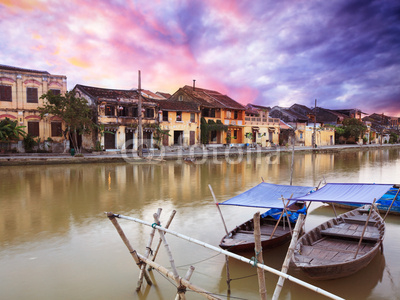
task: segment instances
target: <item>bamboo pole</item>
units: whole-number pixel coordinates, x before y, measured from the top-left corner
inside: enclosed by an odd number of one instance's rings
[[[174,277],[174,279],[178,285],[180,285],[178,272],[177,271],[173,257],[166,239],[165,236],[164,232],[162,230],[158,230],[160,237],[162,240],[164,244],[164,246],[167,252],[168,256],[170,260],[170,264],[173,271]],[[159,216],[158,214],[154,214],[153,216],[155,221],[155,224],[157,224],[157,226],[151,227],[155,228],[158,226],[159,222]]]
[[[286,274],[289,268],[289,264],[295,248],[299,235],[302,225],[304,218],[305,220],[305,215],[301,214],[300,214],[298,218],[296,223],[291,241],[282,267],[281,272]],[[272,300],[273,299],[279,299],[279,297],[281,290],[282,290],[285,279],[283,277],[279,277],[279,279],[274,292]]]
[[[176,213],[176,210],[173,210],[165,226],[165,228],[167,228],[168,229]],[[152,261],[155,261],[157,255],[162,242],[162,240],[163,239],[159,238],[159,241],[153,256]],[[148,269],[150,272],[151,268],[151,267],[149,267]]]
[[[189,281],[193,273],[195,268],[192,266],[190,266],[184,278],[185,280]],[[186,286],[185,286],[181,283],[178,288],[178,292],[179,290],[183,292],[183,296],[185,294],[186,290]],[[178,300],[183,299],[179,293],[179,291],[175,298],[175,300]]]
[[[276,231],[280,221],[282,218],[285,211],[284,212],[283,208],[280,216],[271,234],[269,239],[272,239],[273,235],[274,237],[275,231]]]
[[[356,252],[354,256],[354,260],[357,257],[365,232],[368,225],[369,220],[372,213],[373,207],[375,203],[376,199],[377,198],[375,198],[370,208],[370,210],[367,218],[361,235]]]
[[[193,291],[202,295],[208,299],[213,300],[222,300],[219,298],[214,296],[209,292],[201,288],[194,285],[187,280],[183,278],[179,277],[179,279],[180,283],[188,288]],[[173,280],[175,280],[173,272],[162,266],[146,258],[138,253],[137,256],[147,264],[162,274],[169,278]],[[161,230],[163,229],[161,228],[157,228]]]
[[[225,230],[225,231],[228,236],[228,232],[227,227],[225,222],[221,211],[219,205],[212,188],[210,184],[209,183],[209,188],[210,190],[215,203],[221,217]]]
[[[260,212],[258,212],[254,214],[253,219],[254,227],[255,249],[255,261],[264,264],[263,259],[261,241],[260,217]],[[264,270],[260,268],[257,268],[258,279],[260,298],[262,300],[266,300],[267,298],[267,293],[266,289],[265,282]]]
[[[107,216],[110,220],[116,229],[132,256],[139,268],[140,269],[142,263],[139,259],[136,252],[132,247],[130,243],[119,224],[117,220],[117,219],[114,218],[119,216],[117,215],[116,215],[111,212],[107,213]],[[147,272],[144,272],[144,276],[146,281],[148,285],[152,285],[152,282]]]
[[[397,198],[398,194],[399,194],[400,188],[399,188],[395,196],[392,201],[390,206],[385,215],[383,219],[384,222],[386,218],[394,203],[396,198]]]
[[[292,235],[293,235],[290,221],[287,209],[286,209],[290,202],[290,200],[287,201],[289,202],[285,205],[283,196],[283,194],[281,199],[283,203],[283,207],[284,205],[283,210],[285,211],[286,215],[287,223],[288,221],[289,230],[291,234]],[[292,197],[291,195],[290,199]]]
[[[158,225],[154,225],[157,229],[168,233],[177,237],[212,250],[219,253],[226,255],[253,266],[254,265],[254,261],[245,257],[236,254],[219,248],[193,238],[184,235],[169,229],[166,229]],[[284,277],[285,279],[293,282],[302,286],[332,299],[343,300],[343,298],[328,292],[322,289],[308,283],[294,277],[281,272],[270,267],[262,264],[257,263],[257,267],[261,268],[276,275]],[[113,216],[124,219],[133,221],[147,226],[152,226],[152,224],[148,222],[135,218],[117,214]],[[146,261],[145,261],[148,265],[153,265]],[[139,257],[141,260],[142,258],[140,255]]]
[[[229,233],[227,227],[225,222],[217,200],[212,188],[210,184],[209,183],[209,188],[210,190],[215,203],[221,217],[224,227],[227,237]],[[231,291],[230,288],[230,284],[231,280],[230,277],[229,264],[229,260],[227,256],[225,257],[226,263],[227,282],[227,287],[228,293],[229,295]]]
[[[151,252],[151,245],[154,237],[155,231],[157,229],[153,228],[151,231],[150,235],[146,248],[145,254],[146,258],[148,258]],[[146,264],[142,264],[141,267],[140,273],[139,274],[139,278],[138,285],[136,290],[138,291],[140,290],[143,279],[143,276],[146,268]],[[162,209],[160,208],[158,208],[157,213],[159,216],[161,213]]]

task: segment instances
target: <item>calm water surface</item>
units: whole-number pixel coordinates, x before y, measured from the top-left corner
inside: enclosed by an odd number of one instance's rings
[[[107,164],[0,167],[0,299],[173,299],[177,288],[154,270],[151,275],[155,284],[150,287],[144,283],[140,292],[135,293],[138,269],[112,224],[103,214],[107,210],[153,222],[152,215],[160,206],[163,210],[161,220],[165,222],[173,209],[177,211],[171,229],[216,246],[225,232],[208,187],[210,183],[219,201],[227,199],[256,185],[263,179],[270,183],[289,184],[291,155],[269,155],[238,160],[212,159],[199,164],[190,165],[171,161],[148,165]],[[325,178],[327,182],[353,182],[400,183],[400,149],[394,149],[332,154],[295,154],[293,184],[315,186]],[[350,277],[328,281],[312,281],[296,270],[289,270],[290,274],[347,299],[400,299],[400,238],[400,216],[388,216],[383,255],[376,257],[368,267]],[[196,268],[191,280],[195,284],[227,300],[227,293],[224,256],[207,249],[167,235],[179,274],[183,277],[191,264]],[[231,299],[259,299],[256,273],[256,269],[230,258],[231,286]],[[144,253],[151,228],[126,220],[118,220],[133,246],[140,253]],[[221,207],[229,229],[252,217],[257,209],[233,207]],[[280,299],[322,299],[326,298],[286,280]],[[313,204],[305,226],[307,230],[332,217],[332,209],[325,205]],[[264,261],[269,266],[280,269],[287,250],[286,246],[264,252]],[[278,277],[266,272],[268,298],[272,296]],[[170,266],[165,250],[161,248],[156,261],[165,266]],[[205,299],[191,292],[187,292],[188,299]],[[249,258],[255,254],[246,253]]]

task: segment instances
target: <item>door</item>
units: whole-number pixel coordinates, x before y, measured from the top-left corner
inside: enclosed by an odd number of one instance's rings
[[[115,149],[115,135],[116,134],[112,133],[105,132],[104,135],[104,139],[105,149]]]
[[[134,135],[133,137],[133,133],[131,130],[130,132],[126,132],[125,135],[125,145],[126,149],[133,149],[134,140],[133,139]]]
[[[194,145],[195,143],[195,131],[190,131],[190,145]]]

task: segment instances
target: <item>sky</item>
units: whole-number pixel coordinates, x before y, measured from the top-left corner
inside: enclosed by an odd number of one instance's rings
[[[67,0],[0,0],[0,64],[24,68],[47,71],[52,74],[67,76],[68,91],[78,84],[115,89],[138,88],[138,70],[141,71],[141,87],[156,92],[173,93],[185,85],[192,85],[195,79],[197,87],[218,91],[245,105],[249,103],[272,107],[276,105],[288,107],[296,103],[312,107],[317,99],[317,106],[332,109],[358,108],[367,114],[378,113],[400,117],[400,0],[168,0]]]

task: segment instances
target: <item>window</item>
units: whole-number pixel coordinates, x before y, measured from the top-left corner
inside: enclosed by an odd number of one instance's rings
[[[234,111],[234,119],[238,119],[238,111]]]
[[[148,118],[154,118],[154,109],[150,108],[146,108],[145,113],[145,117]]]
[[[54,137],[61,137],[62,135],[62,126],[61,122],[51,122],[51,136]]]
[[[190,121],[191,123],[195,123],[196,121],[195,117],[195,113],[191,113],[190,116]]]
[[[28,134],[33,135],[31,136],[38,137],[39,135],[39,122],[28,122]]]
[[[12,100],[12,91],[11,86],[4,85],[0,85],[0,101],[7,101],[11,102]]]
[[[215,109],[203,108],[202,111],[202,116],[205,117],[210,117],[215,118]]]
[[[57,89],[50,89],[50,91],[51,91],[53,95],[60,95],[61,94],[61,90]]]
[[[226,111],[226,118],[230,119],[231,117],[231,111],[227,110],[229,111]]]
[[[182,121],[182,112],[181,111],[177,111],[176,114],[176,121]]]
[[[37,88],[27,87],[27,103],[38,103],[38,90]]]
[[[215,118],[215,109],[211,109],[210,112],[210,117]]]
[[[123,106],[119,106],[119,116],[128,116],[128,108]]]
[[[212,131],[210,132],[211,140],[212,142],[216,142],[217,140],[217,131]]]
[[[138,107],[132,107],[132,117],[138,117]]]
[[[106,105],[105,108],[105,115],[108,116],[115,116],[115,113],[114,106],[110,105]]]
[[[168,111],[163,111],[162,116],[162,121],[164,121],[168,122],[169,121],[168,118]]]
[[[183,95],[179,95],[178,97],[178,101],[183,101]]]

